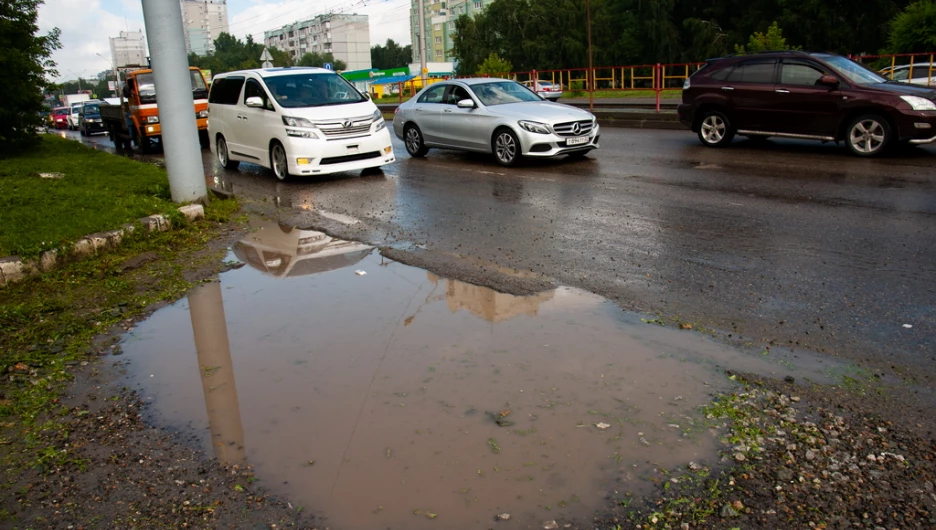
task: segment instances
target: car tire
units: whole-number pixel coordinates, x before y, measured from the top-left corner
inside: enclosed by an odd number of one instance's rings
[[[522,149],[518,138],[512,130],[506,128],[502,128],[495,131],[492,143],[492,148],[495,158],[500,165],[507,167],[516,166],[522,159]]]
[[[204,130],[199,130],[199,141],[201,148],[210,148],[210,143],[208,131]]]
[[[864,157],[873,157],[882,154],[887,148],[892,138],[891,128],[886,119],[879,115],[873,114],[865,114],[857,117],[850,122],[845,132],[845,142],[852,153],[857,156]]]
[[[286,151],[283,145],[279,142],[275,140],[270,149],[270,164],[273,171],[278,180],[283,181],[287,180],[290,176],[288,169],[288,160]]]
[[[87,136],[85,129],[84,129],[79,126],[78,130],[81,137],[82,136]]]
[[[416,158],[420,158],[425,156],[429,150],[426,146],[420,129],[415,124],[408,124],[404,130],[404,141],[406,149],[410,156]]]
[[[139,148],[141,154],[148,154],[151,152],[152,144],[150,138],[143,135],[139,134],[136,138],[137,144]]]
[[[729,120],[725,114],[716,110],[710,110],[703,113],[699,125],[698,136],[703,145],[710,147],[723,147],[729,144],[733,139],[735,132]]]
[[[238,168],[240,162],[231,160],[229,154],[225,138],[220,134],[217,139],[217,144],[216,148],[218,161],[225,170],[234,170]]]

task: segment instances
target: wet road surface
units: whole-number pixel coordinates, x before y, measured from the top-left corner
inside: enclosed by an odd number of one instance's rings
[[[910,148],[877,160],[853,158],[843,146],[786,140],[757,143],[740,138],[727,149],[704,149],[691,132],[604,128],[601,149],[582,161],[535,161],[515,169],[500,168],[490,157],[433,150],[423,159],[409,159],[401,143],[395,141],[398,160],[378,176],[339,175],[328,178],[278,182],[268,170],[244,163],[235,173],[222,171],[203,150],[208,181],[277,210],[276,215],[303,226],[329,225],[331,230],[376,244],[420,248],[534,272],[610,298],[626,309],[655,312],[721,330],[758,348],[768,345],[802,348],[909,367],[919,376],[931,374],[936,346],[936,147]],[[108,139],[96,136],[94,142],[108,147]]]
[[[487,528],[499,513],[511,513],[512,524],[534,528],[553,518],[587,523],[602,510],[611,490],[629,493],[635,501],[660,481],[659,469],[683,468],[691,461],[715,465],[717,433],[698,409],[715,393],[735,387],[722,370],[726,366],[779,378],[789,375],[822,383],[841,368],[821,359],[746,354],[715,342],[698,332],[659,327],[597,296],[564,286],[527,296],[512,296],[386,260],[374,248],[266,221],[235,245],[230,259],[247,265],[193,290],[186,299],[159,311],[123,338],[121,364],[157,424],[198,434],[206,449],[223,462],[252,464],[266,487],[320,513],[336,528]]]

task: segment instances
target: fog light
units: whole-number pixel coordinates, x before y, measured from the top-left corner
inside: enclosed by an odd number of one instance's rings
[[[147,126],[147,132],[154,132],[155,130],[155,128],[151,126]]]
[[[932,125],[928,123],[918,122],[914,124],[914,127],[918,129],[930,129]]]
[[[392,147],[390,146],[388,146],[384,148],[384,152],[387,154],[391,153],[392,149]]]
[[[310,159],[306,158],[297,158],[297,164],[300,165],[306,165],[310,164]]]

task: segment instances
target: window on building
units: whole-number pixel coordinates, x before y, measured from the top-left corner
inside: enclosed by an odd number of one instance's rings
[[[436,36],[435,39],[435,43],[437,44],[441,44],[442,40],[441,36]]]
[[[442,57],[443,53],[444,52],[440,49],[436,49],[435,52],[435,56],[438,57]]]
[[[437,24],[439,23],[435,24],[434,25],[434,30],[439,31],[441,30],[441,24]]]
[[[477,9],[481,9],[482,7],[482,0],[475,0],[474,3],[474,8]]]

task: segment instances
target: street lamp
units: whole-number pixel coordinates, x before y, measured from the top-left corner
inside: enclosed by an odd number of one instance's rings
[[[81,74],[77,74],[71,70],[67,70],[72,74],[77,76],[78,84],[78,89],[80,93],[81,91],[81,75],[87,71],[86,69],[82,70]]]
[[[119,74],[116,65],[116,61],[110,61],[113,68],[113,72],[115,76],[114,87],[114,97],[118,97],[119,93]],[[108,59],[97,52],[94,54],[108,62]]]
[[[592,54],[591,22],[590,15],[590,0],[586,0],[587,33],[588,45],[588,61],[589,75],[585,77],[589,83],[589,108],[591,112],[594,112],[593,102],[594,92],[594,83],[595,85]]]

